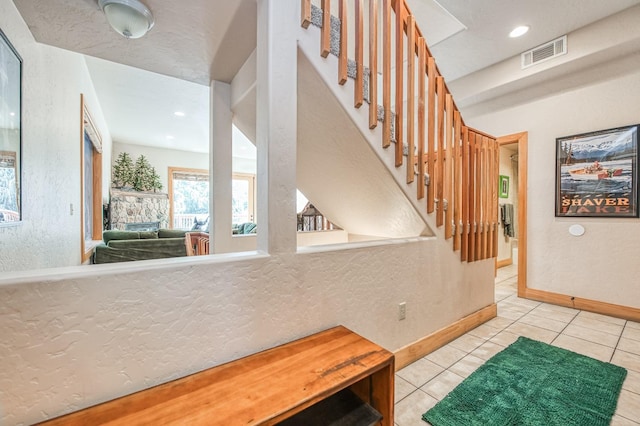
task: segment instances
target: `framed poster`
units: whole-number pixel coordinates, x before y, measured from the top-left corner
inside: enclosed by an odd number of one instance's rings
[[[638,195],[637,182],[638,136],[639,124],[571,136],[556,138],[556,203],[555,216],[562,217],[638,217],[637,197]]]
[[[509,196],[509,177],[504,175],[500,175],[499,178],[499,197],[502,198],[508,198]]]

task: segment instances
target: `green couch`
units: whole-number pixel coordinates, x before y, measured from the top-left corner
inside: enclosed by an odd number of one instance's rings
[[[142,232],[130,231],[108,230],[103,232],[103,243],[95,247],[93,258],[93,263],[97,264],[177,257],[186,256],[185,233],[188,231],[181,230],[161,229],[157,231],[146,231]]]

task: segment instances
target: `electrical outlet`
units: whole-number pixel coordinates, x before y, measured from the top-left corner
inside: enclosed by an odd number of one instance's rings
[[[398,311],[398,319],[400,320],[404,320],[406,317],[406,302],[403,302],[398,305],[399,310]]]

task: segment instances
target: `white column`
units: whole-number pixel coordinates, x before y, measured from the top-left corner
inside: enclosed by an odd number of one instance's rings
[[[296,143],[297,121],[297,35],[299,24],[299,10],[300,2],[296,0],[258,0],[257,57],[257,122],[256,127],[257,149],[257,227],[258,250],[271,253],[291,253],[296,251]]]
[[[210,174],[212,178],[210,182],[210,222],[209,229],[212,234],[213,243],[210,247],[211,253],[224,253],[232,251],[232,121],[233,115],[230,108],[231,96],[231,85],[218,81],[212,81],[210,91],[210,106],[211,110],[210,131]]]

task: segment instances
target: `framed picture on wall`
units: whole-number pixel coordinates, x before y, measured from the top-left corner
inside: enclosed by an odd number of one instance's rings
[[[638,217],[637,197],[638,193],[637,182],[638,136],[639,124],[564,137],[556,138],[556,201],[555,216],[562,217]]]
[[[508,198],[509,196],[509,177],[504,175],[500,175],[499,178],[499,197],[502,198]]]

